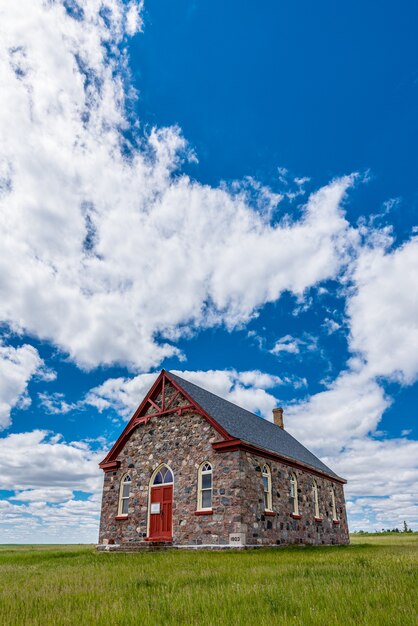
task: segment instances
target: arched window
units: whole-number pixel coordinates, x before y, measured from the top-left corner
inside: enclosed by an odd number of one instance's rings
[[[272,510],[272,498],[271,475],[271,471],[269,465],[265,464],[262,469],[262,476],[264,495],[264,508],[267,512]]]
[[[334,489],[332,486],[330,489],[331,498],[332,512],[332,517],[333,521],[337,521],[338,520],[336,507],[335,494]]]
[[[198,473],[198,510],[204,510],[212,508],[212,466],[209,462],[205,462],[200,465]]]
[[[313,490],[314,510],[314,517],[318,519],[320,518],[319,505],[318,492],[318,488],[316,480],[314,480],[313,483]]]
[[[159,469],[156,474],[153,481],[153,485],[155,485],[170,484],[174,482],[173,475],[169,467],[165,465],[164,465],[159,468]]]
[[[296,475],[293,472],[290,477],[290,495],[292,502],[292,513],[295,515],[299,515],[298,500],[298,487]]]
[[[118,515],[128,515],[129,503],[130,492],[131,484],[131,477],[126,473],[122,478],[120,485]]]

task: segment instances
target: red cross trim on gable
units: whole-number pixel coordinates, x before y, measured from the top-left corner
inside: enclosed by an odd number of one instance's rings
[[[162,370],[159,376],[117,440],[108,454],[99,465],[102,470],[106,472],[116,470],[120,464],[117,457],[123,448],[132,432],[136,427],[142,424],[146,424],[153,418],[172,413],[176,413],[180,416],[183,412],[190,411],[197,412],[205,418],[219,433],[225,440],[229,441],[233,439],[203,408],[198,405],[177,382],[175,382],[165,370]]]
[[[285,463],[290,466],[301,469],[307,470],[311,473],[320,476],[326,476],[335,482],[346,483],[344,479],[329,475],[301,462],[256,446],[232,436],[210,415],[163,369],[157,379],[117,440],[108,454],[98,466],[105,472],[116,471],[121,464],[117,458],[135,428],[142,424],[146,424],[153,418],[172,413],[182,414],[183,412],[192,411],[199,414],[210,423],[223,439],[212,443],[213,448],[219,453],[239,450],[243,450]]]

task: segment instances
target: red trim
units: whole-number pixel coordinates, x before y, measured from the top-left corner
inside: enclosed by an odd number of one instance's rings
[[[151,405],[156,409],[157,409],[157,413],[158,413],[163,409],[158,405],[150,398],[148,400]]]
[[[272,511],[264,511],[264,516],[276,516],[277,514],[276,512]]]
[[[100,464],[101,470],[102,468],[104,472],[116,471],[120,466],[120,461],[114,460],[115,461],[110,461],[106,462],[104,461]]]
[[[172,542],[172,536],[169,538],[165,537],[148,537],[144,538],[145,541],[154,543],[168,543]]]
[[[310,466],[273,452],[268,451],[245,442],[239,439],[229,439],[231,440],[212,443],[212,447],[218,452],[226,452],[238,450],[246,451],[268,459],[277,460],[288,465],[321,477],[325,477],[329,480],[344,484],[347,482],[345,479],[333,477],[327,474],[315,469]]]
[[[243,442],[239,439],[234,438],[225,441],[221,441],[212,443],[212,446],[216,452],[224,452],[235,451],[243,448]]]
[[[127,515],[117,515],[119,516],[115,516],[115,520],[121,521],[122,520],[127,520],[129,516]]]
[[[325,477],[333,482],[345,484],[347,480],[340,478],[332,477],[309,466],[272,452],[257,447],[233,437],[214,419],[163,369],[147,394],[133,415],[131,419],[107,455],[98,466],[106,472],[116,470],[120,465],[117,456],[123,448],[133,430],[140,424],[146,424],[153,417],[178,411],[179,415],[186,410],[194,410],[206,419],[225,440],[211,444],[216,451],[221,452],[244,450],[272,460],[277,460],[291,466],[321,477]],[[161,410],[155,414],[141,415],[149,402],[156,406],[152,399],[160,387],[164,393],[166,380],[189,401],[189,405],[172,409],[167,409],[178,394],[174,395],[166,409],[163,396]]]
[[[340,520],[333,520],[333,524],[335,525],[339,525],[340,524]]]
[[[204,510],[199,510],[194,512],[194,515],[199,516],[207,515],[211,515],[213,514],[213,510],[211,508],[210,510],[202,511]]]
[[[292,513],[291,516],[292,518],[297,519],[301,519],[301,515],[300,514],[296,514]]]
[[[143,400],[135,412],[125,428],[103,461],[99,465],[103,470],[105,465],[107,465],[109,461],[114,461],[124,446],[131,432],[137,425],[136,418],[141,415],[142,412],[148,403],[148,398],[153,395],[153,394],[158,387],[161,380],[164,374],[164,370],[162,370],[160,374]]]
[[[135,419],[134,427],[135,426],[148,423],[152,418],[162,416],[160,415],[165,415],[176,412],[181,415],[185,411],[195,409],[194,405],[183,405],[183,406],[165,410],[154,413],[147,414],[143,416]]]
[[[323,521],[323,518],[321,517],[314,517],[315,522],[318,522],[319,523]]]
[[[173,394],[173,395],[169,402],[165,408],[166,409],[168,409],[175,400],[179,394],[180,393],[179,390],[176,390],[175,394]]]
[[[195,401],[191,397],[182,387],[171,378],[163,368],[149,391],[133,415],[123,431],[99,466],[103,471],[111,471],[117,469],[120,464],[117,457],[125,445],[131,433],[138,425],[147,423],[154,417],[176,412],[180,415],[187,410],[194,410],[205,418],[215,429],[221,436],[229,440],[233,438]],[[166,380],[177,390],[177,392],[166,407],[164,397]],[[172,404],[180,392],[189,401],[189,405],[177,407],[171,409],[167,408]],[[162,403],[162,407],[159,407],[154,401],[160,390],[163,394]],[[150,404],[157,408],[158,412],[145,415],[144,413]]]
[[[164,373],[166,377],[175,388],[181,392],[189,401],[192,406],[197,408],[198,411],[225,439],[231,440],[232,438],[227,431],[222,428],[220,424],[209,415],[185,390],[177,383],[173,380],[167,372]]]

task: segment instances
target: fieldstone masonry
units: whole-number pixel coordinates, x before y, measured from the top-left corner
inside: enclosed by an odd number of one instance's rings
[[[313,475],[308,469],[304,470],[241,450],[222,452],[213,450],[212,444],[223,439],[206,418],[190,408],[181,414],[171,413],[151,418],[149,422],[138,425],[133,431],[117,458],[120,463],[117,471],[105,471],[99,539],[100,546],[120,545],[130,549],[147,545],[150,478],[156,468],[163,463],[171,467],[174,477],[173,514],[173,531],[172,544],[176,546],[200,546],[225,547],[230,545],[230,534],[241,534],[245,546],[279,545],[296,543],[311,544],[344,544],[349,542],[343,489],[343,485],[317,473]],[[213,501],[212,514],[196,515],[197,501],[198,468],[203,461],[209,461],[213,468]],[[117,520],[120,481],[127,472],[132,478],[128,517]],[[265,515],[261,469],[266,462],[271,468],[273,514]],[[300,520],[293,517],[290,495],[290,471],[297,475]],[[312,486],[314,477],[318,486],[321,521],[315,521]],[[335,494],[338,522],[333,521],[330,489],[333,484]],[[178,393],[173,406],[186,406],[189,402]],[[175,389],[166,389],[166,397],[174,396]]]
[[[242,502],[243,508],[242,516],[248,544],[264,545],[301,543],[302,544],[349,544],[348,524],[347,524],[343,486],[339,483],[281,463],[243,452],[242,457],[242,475],[246,483],[245,497]],[[265,514],[261,472],[261,468],[267,462],[271,470],[272,492],[272,508],[274,515]],[[297,476],[298,490],[299,518],[294,518],[292,512],[293,508],[290,493],[290,476],[292,472]],[[313,490],[313,479],[315,479],[318,487],[319,510],[322,521],[315,521]],[[331,485],[334,489],[338,522],[333,521],[332,516]]]

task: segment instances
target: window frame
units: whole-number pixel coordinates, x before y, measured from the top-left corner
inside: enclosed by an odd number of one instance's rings
[[[272,490],[271,469],[268,464],[264,464],[262,468],[263,499],[264,511],[271,512],[273,511],[272,506]],[[267,478],[267,490],[265,485],[264,478]]]
[[[293,471],[290,475],[290,496],[292,500],[292,516],[299,516],[298,490],[298,483],[296,474]]]
[[[120,483],[119,491],[118,510],[117,517],[128,517],[129,513],[129,501],[131,493],[132,479],[129,473],[125,473],[122,477]],[[123,496],[125,483],[129,485],[129,491],[127,496]],[[126,513],[123,512],[123,506],[125,501],[127,501],[127,507],[128,509]]]
[[[314,510],[314,518],[318,520],[322,519],[320,514],[319,503],[318,485],[316,480],[314,478],[313,483],[313,490]]]
[[[337,522],[339,521],[336,504],[335,493],[334,488],[332,485],[330,488],[331,497],[332,515],[332,520],[333,522]]]
[[[151,478],[150,485],[152,487],[157,487],[167,485],[174,485],[174,475],[171,467],[164,463],[156,468],[153,473]],[[161,474],[162,481],[157,483],[155,482],[159,473]],[[165,478],[169,472],[171,476],[171,480],[166,481]]]
[[[208,461],[203,461],[200,465],[198,469],[198,484],[197,511],[212,511],[213,505],[213,465]],[[203,507],[203,492],[210,491],[210,507]],[[207,475],[211,476],[210,487],[203,488],[203,475]],[[205,466],[209,466],[211,468],[208,470],[204,470]]]

